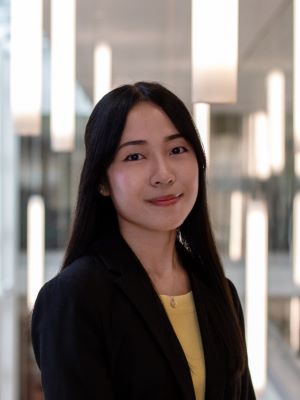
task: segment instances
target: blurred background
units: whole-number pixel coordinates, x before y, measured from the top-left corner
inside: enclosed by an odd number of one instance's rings
[[[300,398],[300,184],[300,8],[298,0],[162,0],[145,1],[141,0],[0,0],[0,400],[42,400],[39,372],[34,360],[30,340],[30,312],[39,287],[59,271],[68,236],[84,154],[84,128],[94,105],[109,89],[124,83],[132,83],[139,80],[158,81],[176,93],[185,103],[193,115],[208,157],[207,179],[210,209],[214,230],[226,273],[237,286],[244,308],[250,368],[258,399],[291,400]]]

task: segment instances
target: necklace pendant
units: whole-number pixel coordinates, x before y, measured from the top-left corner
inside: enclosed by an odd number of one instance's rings
[[[177,304],[173,296],[172,298],[171,296],[170,305],[172,308],[175,308]]]

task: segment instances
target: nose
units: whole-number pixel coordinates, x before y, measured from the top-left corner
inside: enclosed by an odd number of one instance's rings
[[[166,162],[162,161],[158,161],[155,165],[153,172],[151,175],[151,184],[152,186],[165,185],[172,185],[175,181],[175,175]]]

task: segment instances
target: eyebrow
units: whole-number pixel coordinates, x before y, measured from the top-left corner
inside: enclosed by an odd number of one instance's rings
[[[133,140],[131,141],[130,141],[123,143],[118,147],[117,151],[118,151],[122,148],[126,146],[135,145],[144,145],[149,143],[145,140]],[[179,133],[177,133],[164,137],[164,142],[168,142],[175,139],[182,137],[183,137],[183,135]]]

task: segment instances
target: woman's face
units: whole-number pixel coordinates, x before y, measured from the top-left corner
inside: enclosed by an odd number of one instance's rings
[[[114,159],[107,171],[108,182],[109,186],[103,194],[110,195],[118,216],[119,226],[122,233],[127,229],[139,228],[143,230],[160,231],[172,231],[181,225],[192,209],[196,200],[198,192],[198,164],[193,148],[177,130],[165,113],[155,104],[148,102],[140,102],[129,112],[119,146]],[[169,201],[163,198],[168,195]]]

